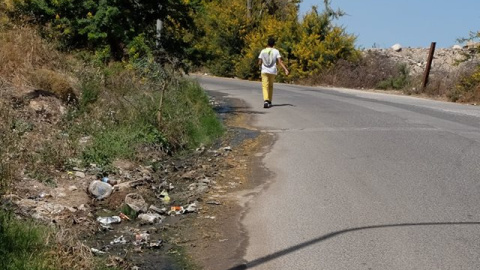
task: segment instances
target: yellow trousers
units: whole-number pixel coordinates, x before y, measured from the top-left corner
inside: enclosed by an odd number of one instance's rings
[[[262,88],[264,100],[265,101],[267,100],[271,102],[272,101],[273,89],[273,85],[275,77],[275,74],[262,73],[261,75],[262,81]]]

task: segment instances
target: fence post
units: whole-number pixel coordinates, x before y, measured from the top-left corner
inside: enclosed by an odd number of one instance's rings
[[[424,90],[426,87],[427,86],[430,72],[434,54],[436,45],[436,42],[432,42],[430,47],[429,56],[428,54],[427,65],[424,74],[423,82],[422,86],[422,90]]]

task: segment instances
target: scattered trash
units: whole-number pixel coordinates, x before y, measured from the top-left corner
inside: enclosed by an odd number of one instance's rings
[[[152,204],[149,208],[149,210],[150,210],[157,213],[161,215],[165,215],[167,213],[167,209],[165,208],[159,208],[153,205]]]
[[[123,235],[121,236],[117,238],[116,238],[110,242],[111,245],[118,244],[125,244],[128,242],[125,239]]]
[[[113,190],[112,186],[106,183],[96,180],[94,181],[92,181],[88,189],[91,194],[99,200],[101,200],[110,196]]]
[[[232,151],[232,150],[231,146],[226,146],[228,147],[224,147],[223,150],[226,151]]]
[[[170,201],[171,200],[167,191],[165,190],[163,190],[160,194],[160,198],[164,204],[168,204]]]
[[[185,211],[183,207],[181,206],[171,206],[170,211],[169,210],[168,215],[177,214],[177,215],[182,214],[184,214]]]
[[[185,208],[185,213],[192,213],[197,212],[197,203],[195,202],[193,203],[192,203]]]
[[[32,196],[28,197],[28,199],[37,200],[41,199],[50,198],[53,196],[44,192],[41,192],[41,193],[35,196]]]
[[[141,214],[137,217],[143,222],[141,223],[148,224],[152,224],[160,222],[162,218],[162,216],[158,214],[154,213],[149,213],[145,214]]]
[[[91,248],[91,252],[95,255],[102,255],[106,254],[106,252],[99,250],[95,248]]]
[[[128,216],[121,212],[120,212],[119,216],[122,220],[126,220],[130,221],[131,220]]]
[[[107,183],[113,186],[117,184],[117,181],[113,180],[111,180],[107,177],[103,177],[102,180],[102,182]]]
[[[125,204],[127,204],[130,208],[136,212],[141,212],[145,213],[147,211],[148,207],[148,206],[144,199],[140,194],[135,193],[131,193],[125,196]]]
[[[150,236],[147,232],[142,232],[144,233],[139,233],[135,235],[135,238],[134,245],[142,245],[148,243]]]
[[[194,202],[185,207],[181,206],[173,206],[171,207],[169,213],[168,211],[168,215],[176,214],[177,215],[181,214],[192,213],[197,212],[198,208],[197,206],[197,202]]]
[[[206,204],[215,205],[222,205],[222,203],[218,201],[214,200],[210,200],[212,201],[207,201]]]
[[[109,217],[98,217],[97,220],[99,222],[103,225],[108,225],[112,224],[121,223],[122,219],[118,216],[113,216]]]
[[[163,242],[162,240],[157,240],[159,241],[151,242],[149,245],[149,247],[152,248],[160,248],[162,246]]]

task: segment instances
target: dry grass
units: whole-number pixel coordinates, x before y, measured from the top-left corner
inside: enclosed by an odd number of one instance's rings
[[[57,97],[63,101],[69,104],[77,104],[77,96],[75,93],[71,83],[68,79],[68,76],[57,72],[45,69],[38,69],[31,72],[29,78],[30,82],[35,89],[39,89],[47,91],[53,93]]]
[[[8,84],[11,88],[20,89],[28,88],[29,84],[28,75],[35,70],[39,69],[60,70],[65,70],[66,61],[62,55],[56,51],[53,45],[49,44],[40,38],[36,32],[31,27],[23,27],[13,26],[5,31],[0,31],[0,64],[0,77],[4,83]]]
[[[377,52],[371,51],[366,54],[359,62],[350,62],[342,60],[338,61],[335,66],[317,75],[307,79],[302,80],[300,83],[311,85],[324,85],[362,89],[389,89],[398,90],[409,95],[418,95],[449,100],[455,102],[474,102],[476,103],[480,101],[480,87],[478,83],[480,76],[478,70],[478,65],[474,62],[464,64],[453,72],[441,71],[437,71],[430,74],[429,82],[424,90],[422,87],[423,75],[411,76],[405,67],[384,55]]]
[[[50,253],[51,257],[56,269],[95,269],[93,255],[89,247],[83,244],[79,239],[75,232],[70,230],[59,229],[55,234],[51,235],[53,239],[50,239],[54,245],[54,247]]]
[[[350,62],[345,60],[341,60],[336,63],[335,66],[321,73],[304,80],[301,83],[317,85],[328,85],[341,87],[374,89],[382,82],[399,75],[399,69],[394,61],[390,60],[384,55],[374,52],[370,52],[357,62]]]

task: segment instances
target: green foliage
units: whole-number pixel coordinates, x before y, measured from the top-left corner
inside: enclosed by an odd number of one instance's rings
[[[0,123],[0,145],[4,146],[0,148],[0,196],[6,191],[12,182],[14,178],[14,165],[10,157],[16,149],[16,145],[17,137],[14,133],[12,128],[15,122],[12,117],[10,108],[9,108],[2,103],[0,103],[0,117],[2,120]]]
[[[337,61],[341,59],[352,60],[359,58],[359,53],[354,47],[355,36],[347,34],[344,28],[333,25],[333,20],[345,15],[341,10],[335,11],[330,8],[330,1],[325,0],[325,9],[320,14],[315,6],[299,23],[298,16],[298,2],[277,0],[261,3],[253,1],[250,19],[245,19],[246,10],[244,1],[234,0],[226,4],[222,2],[208,2],[203,17],[196,17],[205,33],[205,39],[200,39],[196,45],[200,51],[206,52],[207,58],[207,65],[213,74],[223,76],[235,76],[246,79],[255,79],[259,77],[260,73],[257,62],[260,50],[265,47],[267,38],[271,36],[276,39],[276,46],[291,72],[287,80],[298,79],[308,77],[330,67]],[[287,79],[281,71],[276,79],[283,82]]]
[[[182,80],[175,88],[167,92],[162,117],[163,123],[162,130],[167,138],[171,138],[171,142],[180,147],[185,148],[193,148],[203,143],[212,143],[214,139],[219,137],[223,132],[223,128],[209,104],[208,97],[198,83],[186,80]]]
[[[235,65],[245,44],[244,40],[248,25],[245,19],[246,7],[244,0],[221,0],[219,1],[204,1],[204,5],[203,12],[196,15],[195,22],[199,31],[198,38],[194,44],[194,49],[200,53],[199,59],[194,60],[204,62],[214,75],[223,76],[233,76],[235,73]]]
[[[377,86],[378,89],[389,90],[387,89],[399,90],[403,89],[407,86],[409,85],[409,72],[408,68],[406,64],[401,64],[397,66],[398,70],[398,74],[395,76],[385,80],[379,83]]]
[[[114,160],[118,158],[127,159],[135,159],[140,150],[146,147],[168,151],[178,149],[184,149],[197,146],[202,143],[209,143],[222,134],[223,129],[213,110],[210,106],[207,96],[199,85],[176,76],[174,71],[167,67],[162,67],[148,59],[141,59],[132,64],[111,64],[99,72],[92,74],[84,74],[82,97],[79,104],[84,104],[72,116],[65,125],[68,133],[73,139],[89,135],[93,138],[82,152],[82,158],[85,164],[94,163],[103,167],[107,166]]]
[[[93,136],[93,143],[83,151],[83,158],[86,164],[93,163],[101,166],[108,165],[117,158],[133,159],[137,147],[143,144],[151,144],[156,143],[161,145],[166,143],[161,135],[155,128],[151,126],[139,124],[131,126],[127,124],[135,124],[133,123],[125,123],[121,124],[108,126],[103,130]]]
[[[5,270],[14,269],[55,269],[50,260],[48,254],[49,248],[47,240],[48,236],[51,232],[47,227],[36,224],[30,221],[18,220],[10,213],[0,210],[0,268]]]
[[[179,29],[186,29],[190,28],[192,21],[189,14],[196,5],[196,1],[185,1],[167,0],[161,2],[150,0],[139,3],[134,1],[118,0],[111,1],[103,0],[97,1],[89,0],[85,1],[75,0],[16,0],[16,9],[11,13],[14,17],[29,16],[35,23],[46,26],[47,35],[60,41],[65,49],[78,48],[82,49],[86,48],[99,53],[103,58],[108,51],[110,57],[119,60],[128,55],[138,57],[152,54],[157,36],[156,21],[162,20],[165,26],[162,32],[162,44],[167,53],[179,55],[185,50],[186,43],[176,42]]]
[[[457,85],[454,90],[447,94],[447,97],[452,101],[457,102],[457,101],[461,102],[480,101],[480,66],[477,66],[474,72],[470,75],[463,77]]]
[[[274,37],[276,41],[276,47],[280,52],[284,61],[288,65],[289,61],[293,56],[293,47],[299,40],[299,36],[300,26],[297,21],[298,7],[296,2],[288,2],[283,5],[281,9],[276,8],[270,9],[268,13],[257,19],[255,26],[245,37],[245,45],[240,59],[236,64],[236,75],[241,78],[248,79],[254,79],[259,77],[260,73],[258,64],[258,56],[260,52],[266,45],[267,37]],[[281,82],[284,79],[283,74],[280,73],[277,77]],[[278,13],[272,12],[277,9]]]
[[[354,60],[358,59],[360,54],[355,48],[355,36],[347,34],[344,28],[333,25],[333,20],[344,15],[341,10],[333,11],[330,7],[330,2],[325,0],[325,8],[322,13],[318,13],[317,8],[313,7],[311,11],[304,16],[301,26],[300,41],[294,45],[293,50],[295,55],[295,59],[291,66],[293,78],[301,78],[310,77],[320,72],[333,66],[339,59],[348,60]]]

